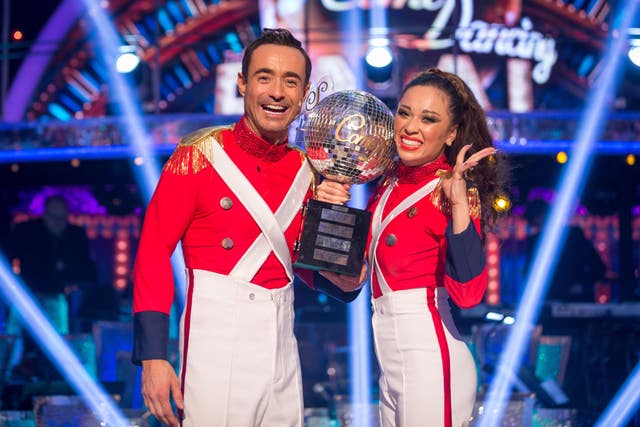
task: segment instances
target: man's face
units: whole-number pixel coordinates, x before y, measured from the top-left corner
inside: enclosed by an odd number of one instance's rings
[[[67,224],[68,211],[66,206],[64,203],[56,201],[52,201],[45,207],[45,211],[42,218],[47,229],[55,236],[60,236],[66,228]]]
[[[305,59],[301,52],[292,47],[269,44],[259,46],[253,53],[248,68],[248,75],[238,74],[238,85],[240,93],[244,98],[244,106],[247,125],[262,138],[274,144],[283,143],[287,138],[289,125],[297,116],[301,109],[302,102],[308,90],[309,85],[304,83],[305,69]]]

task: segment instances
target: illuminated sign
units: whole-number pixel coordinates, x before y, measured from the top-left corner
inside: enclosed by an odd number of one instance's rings
[[[548,81],[552,68],[558,58],[555,39],[535,30],[530,18],[522,17],[518,26],[510,27],[501,23],[487,22],[481,19],[474,19],[474,2],[470,0],[461,0],[459,4],[459,15],[455,13],[458,8],[457,0],[383,0],[376,3],[382,7],[395,11],[411,10],[413,15],[418,11],[424,11],[434,15],[433,19],[429,19],[422,38],[406,34],[390,36],[397,39],[399,46],[421,50],[439,50],[451,48],[456,41],[461,51],[466,53],[489,54],[511,58],[532,60],[535,64],[531,72],[532,80],[541,85]],[[359,1],[349,0],[319,0],[326,10],[332,12],[346,12],[355,7],[366,9],[370,8],[370,2],[366,0]],[[458,15],[458,22],[453,22]],[[421,25],[427,20],[423,19]],[[449,36],[452,32],[454,37]],[[401,25],[398,29],[402,31]]]

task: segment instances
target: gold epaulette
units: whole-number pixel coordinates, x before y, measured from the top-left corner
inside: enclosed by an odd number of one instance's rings
[[[173,153],[164,166],[163,170],[173,174],[184,175],[191,173],[198,173],[210,166],[213,162],[213,148],[212,144],[222,144],[221,132],[228,129],[232,129],[232,126],[218,126],[199,129],[183,137]]]
[[[436,208],[440,209],[442,213],[448,216],[451,215],[451,209],[450,202],[444,194],[441,183],[443,182],[441,180],[431,194],[431,201]],[[467,195],[470,211],[471,218],[475,219],[479,219],[481,215],[481,203],[478,191],[476,187],[467,188]],[[446,178],[451,175],[451,171],[446,171],[442,170],[437,172],[436,175],[442,178]]]
[[[480,219],[481,215],[481,202],[478,190],[475,186],[467,189],[467,195],[469,203],[470,211],[470,216],[474,219]]]

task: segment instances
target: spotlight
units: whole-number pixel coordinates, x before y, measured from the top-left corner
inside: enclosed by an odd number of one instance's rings
[[[15,41],[20,41],[23,39],[23,35],[22,31],[18,30],[15,30],[12,34],[11,36],[14,42]]]
[[[116,61],[116,70],[120,73],[129,73],[136,69],[140,62],[140,59],[135,52],[134,48],[130,46],[120,46],[120,52],[121,52]]]
[[[556,161],[561,164],[563,164],[567,162],[568,158],[567,152],[561,151],[556,154]]]
[[[505,315],[501,313],[494,312],[488,311],[485,316],[485,320],[500,322],[505,318]]]
[[[635,165],[636,159],[634,155],[632,154],[628,154],[625,159],[626,163],[630,166],[631,166]]]
[[[388,46],[376,46],[369,49],[366,55],[366,61],[369,66],[376,68],[382,68],[386,67],[390,65],[393,59],[391,51]]]
[[[505,316],[503,320],[502,321],[503,324],[507,325],[511,325],[515,323],[515,318],[512,316]]]
[[[503,194],[498,194],[494,199],[493,206],[495,210],[499,213],[503,213],[508,211],[511,207],[511,201],[509,197],[507,195]]]
[[[365,70],[367,79],[371,84],[376,85],[385,84],[391,80],[392,80],[393,70],[393,55],[387,40],[376,39],[371,41],[370,46],[365,56]]]
[[[497,312],[491,311],[490,311],[485,314],[485,320],[504,324],[505,325],[511,325],[515,323],[515,319],[513,316]]]

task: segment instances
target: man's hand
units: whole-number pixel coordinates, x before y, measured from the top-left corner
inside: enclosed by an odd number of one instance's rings
[[[344,292],[352,292],[360,288],[364,282],[366,278],[367,272],[367,268],[366,263],[363,263],[361,273],[359,277],[350,276],[336,273],[328,271],[319,271],[320,276],[321,275],[330,281]]]
[[[151,413],[161,422],[172,427],[179,427],[179,422],[171,407],[170,396],[172,397],[180,414],[184,408],[182,393],[180,389],[179,381],[172,366],[166,360],[154,359],[154,360],[142,360],[142,393],[145,404]]]
[[[345,204],[350,198],[349,190],[351,185],[347,183],[343,184],[329,179],[324,179],[316,188],[316,199],[323,202],[338,204]]]

